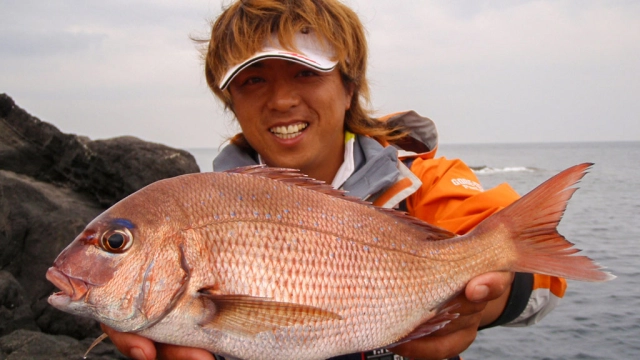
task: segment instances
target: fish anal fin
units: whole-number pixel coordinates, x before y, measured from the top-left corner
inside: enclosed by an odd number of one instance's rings
[[[458,303],[453,305],[439,310],[435,310],[435,315],[414,329],[408,334],[399,340],[385,347],[390,348],[428,335],[441,329],[454,319],[458,318],[459,314],[454,312],[455,309],[459,307]]]
[[[332,320],[342,320],[341,315],[312,306],[275,301],[271,299],[246,295],[226,294],[221,294],[216,290],[203,289],[199,291],[203,298],[212,302],[215,306],[214,315],[199,325],[219,329],[245,336],[254,336],[262,332],[273,331],[278,328]]]

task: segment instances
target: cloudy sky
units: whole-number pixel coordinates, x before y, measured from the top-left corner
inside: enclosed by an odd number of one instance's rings
[[[538,1],[514,0],[478,1],[456,0],[346,0],[360,16],[368,31],[373,106],[379,114],[412,109],[437,121],[442,143],[562,142],[567,141],[640,141],[640,0],[608,0]],[[1,0],[0,11],[0,93],[7,93],[25,110],[65,132],[89,136],[93,139],[129,135],[182,148],[215,147],[238,130],[232,119],[213,98],[204,81],[199,53],[189,36],[207,36],[210,21],[216,17],[228,0],[118,0],[102,1],[70,0]]]

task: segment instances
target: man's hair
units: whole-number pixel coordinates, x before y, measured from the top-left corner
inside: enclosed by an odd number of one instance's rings
[[[295,51],[293,37],[300,32],[312,31],[318,36],[320,41],[325,41],[334,49],[343,83],[347,89],[354,88],[349,110],[345,114],[345,126],[347,130],[357,134],[373,136],[386,140],[394,140],[404,135],[403,131],[371,117],[368,108],[370,102],[368,81],[366,77],[367,57],[367,44],[364,28],[355,12],[337,0],[239,0],[228,6],[212,25],[212,30],[205,59],[205,72],[207,83],[217,97],[221,99],[227,108],[234,109],[228,90],[220,90],[219,82],[229,68],[245,60],[263,48],[265,41],[275,33],[284,47]],[[242,136],[236,136],[231,142],[244,143]]]

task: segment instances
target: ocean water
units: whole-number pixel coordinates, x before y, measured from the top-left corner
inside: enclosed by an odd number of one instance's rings
[[[462,159],[477,170],[478,177],[486,189],[504,181],[510,184],[522,195],[554,174],[572,165],[584,162],[596,163],[579,185],[579,189],[570,201],[567,210],[559,227],[560,232],[586,254],[608,268],[618,278],[606,283],[589,283],[570,281],[565,297],[558,307],[537,325],[524,328],[495,328],[481,332],[476,341],[462,356],[468,359],[640,359],[640,142],[621,142],[617,143],[577,143],[474,145],[442,145],[439,152],[443,156]]]
[[[494,359],[640,359],[640,142],[620,142],[616,143],[552,143],[548,144],[440,145],[439,155],[449,158],[461,158],[474,169],[484,187],[489,188],[506,181],[522,195],[560,171],[573,165],[585,162],[595,163],[589,173],[580,183],[559,226],[560,232],[586,254],[608,268],[618,278],[606,283],[589,283],[570,281],[565,297],[556,309],[538,324],[523,328],[492,328],[479,333],[477,340],[463,355],[464,360]],[[216,153],[216,149],[190,149],[203,171],[211,171],[211,162]]]

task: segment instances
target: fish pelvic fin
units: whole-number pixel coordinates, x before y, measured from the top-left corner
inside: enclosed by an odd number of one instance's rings
[[[262,332],[273,331],[279,328],[297,325],[302,325],[331,320],[342,320],[341,315],[312,306],[276,301],[266,298],[242,295],[219,294],[217,290],[203,289],[199,291],[202,297],[212,302],[215,307],[215,313],[211,318],[200,324],[201,326],[218,329],[244,336],[254,336]]]
[[[104,333],[97,338],[96,338],[87,350],[83,356],[83,359],[87,359],[87,357],[91,350],[94,348],[105,339],[109,336],[105,333]]]
[[[581,251],[576,248],[557,231],[557,227],[566,209],[568,201],[577,189],[575,186],[593,164],[588,162],[567,169],[551,178],[509,206],[484,221],[472,232],[491,232],[490,228],[496,228],[502,231],[506,230],[509,236],[514,242],[516,260],[509,270],[513,271],[535,273],[561,277],[575,280],[596,282],[610,280],[616,277],[606,271],[589,257],[574,255]]]

